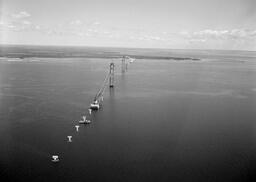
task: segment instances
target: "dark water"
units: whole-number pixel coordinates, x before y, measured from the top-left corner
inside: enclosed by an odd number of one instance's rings
[[[79,133],[75,131],[75,126],[83,114],[88,114],[87,109],[103,80],[108,68],[110,60],[102,59],[75,58],[49,59],[38,58],[36,62],[26,61],[19,62],[16,60],[11,62],[6,59],[0,59],[0,177],[6,181],[21,181],[25,180],[42,181],[186,181],[255,181],[254,174],[256,167],[256,55],[251,52],[249,57],[238,53],[230,55],[212,51],[206,52],[192,51],[193,54],[204,58],[199,61],[150,60],[140,59],[129,65],[128,72],[122,75],[120,69],[120,61],[116,59],[115,86],[113,90],[106,90],[102,109],[91,115],[92,124],[86,126],[80,125]],[[51,157],[54,153],[60,156],[60,163],[51,163]],[[67,143],[67,135],[73,135],[73,143]]]

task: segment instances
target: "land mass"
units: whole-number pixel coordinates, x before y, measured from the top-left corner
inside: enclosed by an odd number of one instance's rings
[[[18,58],[22,59],[27,58],[32,58],[36,57],[41,58],[103,58],[107,59],[120,58],[124,56],[128,56],[137,59],[151,59],[174,60],[179,61],[184,60],[188,60],[197,61],[201,59],[199,58],[167,55],[161,55],[163,54],[156,55],[154,50],[147,50],[136,52],[132,49],[127,49],[119,48],[121,49],[105,48],[82,47],[58,47],[48,46],[50,47],[42,46],[15,46],[0,46],[0,57],[11,58]],[[154,54],[150,54],[151,51],[154,52]]]

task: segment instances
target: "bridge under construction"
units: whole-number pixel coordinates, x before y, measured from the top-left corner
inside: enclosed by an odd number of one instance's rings
[[[93,103],[91,103],[90,108],[90,109],[97,110],[100,108],[101,103],[103,100],[104,91],[109,84],[110,89],[114,87],[114,73],[115,65],[112,61],[109,66],[109,71],[105,77],[105,78],[100,88],[96,94],[94,98]],[[124,73],[126,72],[128,68],[128,64],[134,62],[132,61],[136,60],[128,56],[123,56],[121,61],[122,63],[121,68],[121,72]],[[127,62],[128,61],[130,62]]]
[[[93,101],[90,105],[90,108],[88,109],[89,113],[90,116],[93,110],[98,110],[100,107],[102,101],[103,103],[103,98],[104,92],[107,86],[109,85],[109,88],[112,89],[114,88],[114,77],[115,65],[112,61],[109,66],[109,71],[105,77],[105,78],[100,88],[96,94]],[[129,60],[129,63],[133,62],[136,59],[133,59],[127,56],[123,56],[121,61],[122,61],[121,71],[124,73],[126,72],[128,68],[128,64],[126,60]],[[87,120],[85,115],[82,116],[83,120],[78,121],[79,124],[90,124],[91,122],[91,120]],[[52,157],[51,161],[54,163],[58,163],[60,160],[59,155],[54,154]],[[68,140],[67,142],[71,143],[72,141],[72,137],[73,136],[69,135],[67,136]],[[76,132],[79,132],[79,125],[75,125]]]

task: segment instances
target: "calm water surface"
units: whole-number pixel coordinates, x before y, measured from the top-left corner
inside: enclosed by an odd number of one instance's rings
[[[116,60],[115,89],[105,91],[103,106],[98,112],[94,112],[90,117],[92,124],[86,126],[81,125],[79,132],[75,132],[75,126],[83,114],[88,114],[87,110],[89,105],[100,86],[108,70],[109,60],[99,59],[64,59],[39,58],[39,62],[14,62],[0,61],[0,177],[12,181],[30,180],[39,181],[144,181],[244,181],[254,180],[253,173],[256,169],[256,63],[254,58],[232,58],[226,59],[205,59],[198,61],[149,60],[141,59],[129,65],[128,72],[122,75],[120,69],[120,61]],[[54,153],[60,156],[60,163],[51,163],[51,157]],[[67,135],[73,135],[73,143],[67,143]]]

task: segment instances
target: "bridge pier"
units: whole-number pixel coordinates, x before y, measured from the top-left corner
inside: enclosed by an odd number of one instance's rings
[[[109,87],[111,87],[109,88],[114,87],[114,63],[110,63],[110,67],[109,78]]]
[[[122,61],[121,67],[122,73],[125,73],[126,67],[125,62],[125,58],[126,60],[125,56],[123,56]]]

